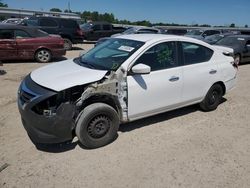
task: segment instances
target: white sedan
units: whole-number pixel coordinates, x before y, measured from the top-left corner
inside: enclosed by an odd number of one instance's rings
[[[233,53],[231,48],[215,47],[195,39],[183,37],[154,34],[137,34],[135,35],[124,35],[107,40],[80,57],[48,65],[34,71],[24,79],[19,88],[18,106],[24,126],[33,143],[56,143],[72,139],[76,135],[81,143],[89,148],[95,148],[103,146],[115,140],[120,123],[132,121],[193,104],[199,103],[202,110],[207,111],[215,110],[220,103],[223,95],[235,86],[237,70],[234,64],[234,59],[229,55]]]

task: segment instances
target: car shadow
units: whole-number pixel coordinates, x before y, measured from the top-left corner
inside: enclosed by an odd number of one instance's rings
[[[250,63],[250,62],[243,62],[245,63],[241,63],[240,62],[239,67],[242,66],[249,65]]]
[[[72,51],[85,50],[82,48],[77,46],[73,46],[71,50],[68,51]]]
[[[51,153],[60,153],[72,150],[78,145],[78,141],[73,142],[71,141],[66,141],[66,142],[55,144],[35,144],[35,147],[40,151]]]
[[[198,107],[200,106],[196,104],[190,106],[167,112],[152,116],[138,120],[134,121],[134,122],[122,124],[119,129],[120,132],[128,132],[133,131],[137,129],[143,128],[148,126],[152,126],[156,123],[158,123],[162,122],[192,113],[197,112],[195,111],[200,111],[202,110]],[[77,145],[81,148],[85,150],[93,150],[88,148],[81,144],[78,140],[74,141],[71,140],[66,142],[55,144],[35,144],[36,148],[41,151],[51,153],[60,153],[69,151],[74,149]],[[227,101],[227,99],[226,98],[222,98],[221,104]],[[118,137],[118,133],[114,140],[110,143],[109,144],[113,143]]]
[[[97,42],[95,41],[85,41],[82,43],[87,44],[95,44]]]
[[[198,111],[199,109],[198,105],[191,105],[193,106],[186,107],[179,109],[167,112],[166,112],[152,116],[138,120],[134,121],[134,122],[122,124],[119,129],[119,131],[124,132],[129,132],[137,129],[142,128],[153,125],[153,124],[158,123],[172,119],[192,113]]]
[[[171,111],[166,112],[152,116],[138,120],[134,121],[134,122],[122,124],[119,129],[119,131],[124,132],[129,132],[137,129],[142,128],[153,125],[153,124],[158,123],[172,119],[182,116],[187,115],[191,113],[193,113],[197,111],[202,111],[197,103],[196,105],[193,105],[185,107]],[[227,99],[223,97],[220,103],[221,104],[227,101]]]

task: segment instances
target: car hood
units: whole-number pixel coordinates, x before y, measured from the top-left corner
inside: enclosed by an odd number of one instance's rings
[[[31,73],[31,77],[33,81],[42,86],[55,91],[61,91],[74,86],[82,85],[97,81],[103,78],[107,72],[107,71],[92,69],[82,66],[81,66],[77,64],[71,59],[72,60],[68,60],[56,63],[51,64],[40,68],[36,70]]]

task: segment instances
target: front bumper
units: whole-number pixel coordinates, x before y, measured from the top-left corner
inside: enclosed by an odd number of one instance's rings
[[[75,123],[73,119],[75,113],[75,109],[73,105],[69,104],[63,103],[57,108],[55,114],[51,115],[38,114],[34,109],[35,106],[41,102],[49,98],[58,94],[58,93],[47,89],[40,86],[35,83],[30,77],[29,74],[23,81],[20,86],[18,93],[18,106],[22,121],[23,125],[27,132],[33,143],[58,143],[70,140],[74,137],[72,133],[75,127]]]

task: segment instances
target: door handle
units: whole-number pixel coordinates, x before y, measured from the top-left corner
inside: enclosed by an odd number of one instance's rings
[[[168,80],[171,82],[178,81],[179,79],[179,77],[173,76]]]
[[[218,73],[216,72],[218,71],[213,69],[209,71],[209,74],[213,74]]]

